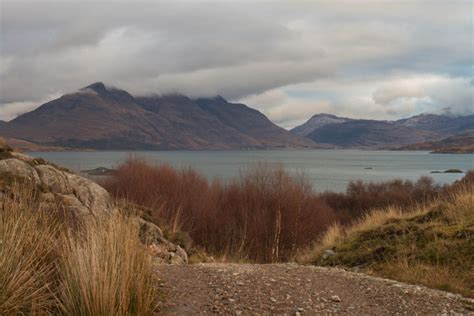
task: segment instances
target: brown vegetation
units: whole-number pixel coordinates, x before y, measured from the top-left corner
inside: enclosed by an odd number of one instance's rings
[[[345,193],[326,192],[321,195],[330,207],[340,212],[350,213],[349,218],[362,216],[368,210],[375,208],[381,208],[393,205],[404,207],[421,203],[426,203],[432,200],[441,194],[444,188],[434,183],[433,179],[425,176],[415,182],[397,179],[384,182],[364,182],[359,180],[350,182]]]
[[[130,219],[119,214],[109,216],[100,219],[92,218],[72,227],[63,220],[69,218],[56,214],[62,210],[60,204],[54,209],[44,210],[36,199],[36,191],[24,183],[13,185],[11,189],[1,192],[0,199],[0,315],[27,314],[106,315],[142,315],[151,314],[155,307],[156,294],[153,285],[153,273],[149,255],[140,242],[138,236],[138,225]]]
[[[354,182],[349,185],[346,193],[337,193],[327,192],[320,194],[314,192],[311,184],[303,174],[291,174],[285,171],[281,165],[259,164],[241,173],[241,175],[226,183],[219,181],[209,182],[204,176],[189,168],[178,170],[166,164],[152,165],[141,159],[132,158],[122,164],[112,176],[105,179],[101,184],[116,197],[147,207],[147,215],[153,221],[166,226],[171,232],[182,230],[189,234],[195,245],[214,255],[228,257],[237,260],[249,260],[259,262],[273,262],[287,260],[320,236],[330,225],[337,222],[346,225],[365,214],[370,209],[390,206],[395,204],[401,206],[427,203],[443,193],[448,188],[435,185],[431,179],[424,177],[416,182],[397,180],[380,183],[364,183],[360,181]]]
[[[260,262],[271,262],[288,259],[293,255],[297,248],[313,240],[335,219],[333,212],[313,193],[310,183],[301,175],[293,176],[284,171],[282,166],[259,165],[242,174],[239,178],[225,184],[218,181],[211,182],[195,171],[190,169],[176,170],[167,165],[151,165],[142,160],[132,159],[121,165],[113,176],[101,184],[118,197],[127,199],[135,203],[149,207],[151,216],[154,221],[164,220],[166,225],[174,231],[181,230],[189,233],[194,243],[211,253],[236,259],[248,259]]]

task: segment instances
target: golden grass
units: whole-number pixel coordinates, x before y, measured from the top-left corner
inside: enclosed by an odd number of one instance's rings
[[[360,218],[354,221],[351,226],[345,227],[337,222],[333,223],[322,235],[309,251],[303,251],[296,259],[297,261],[302,263],[313,262],[322,255],[325,250],[333,248],[340,243],[345,241],[348,237],[360,232],[376,228],[391,219],[402,218],[415,215],[416,214],[421,214],[427,210],[424,208],[416,209],[413,213],[403,213],[399,208],[391,206],[385,209],[371,211],[365,214]]]
[[[108,217],[86,220],[78,227],[71,228],[68,222],[53,212],[60,210],[60,205],[53,209],[43,210],[37,202],[34,189],[14,183],[9,191],[0,195],[0,315],[21,314],[108,315],[148,315],[154,313],[156,294],[153,284],[153,274],[151,260],[145,248],[140,243],[138,236],[138,223],[132,218],[119,214]]]
[[[381,265],[376,268],[377,269],[369,272],[370,274],[398,280],[404,282],[414,284],[422,284],[429,287],[455,293],[458,293],[467,297],[474,297],[472,289],[469,288],[469,283],[473,281],[471,276],[471,279],[464,273],[458,273],[449,267],[441,265],[433,265],[420,262],[413,262],[406,258],[400,258],[400,260]],[[468,269],[469,265],[464,267]]]
[[[55,303],[54,290],[55,267],[58,257],[55,246],[55,239],[59,226],[48,214],[34,210],[30,207],[34,200],[33,192],[23,189],[10,198],[3,198],[0,213],[0,314],[41,314],[52,309]]]
[[[63,281],[63,289],[60,297],[62,302],[61,306],[64,313],[68,315],[145,315],[153,311],[153,306],[156,295],[153,285],[154,280],[151,259],[138,238],[138,225],[131,219],[118,214],[97,221],[93,219],[88,221],[85,235],[67,234],[64,238],[64,259],[61,263],[61,277]]]

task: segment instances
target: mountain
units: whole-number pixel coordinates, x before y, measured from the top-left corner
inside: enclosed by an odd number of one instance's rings
[[[303,124],[292,129],[291,131],[301,136],[308,136],[312,132],[317,129],[323,126],[331,124],[341,123],[349,121],[352,121],[352,119],[340,117],[334,115],[323,113],[317,114],[312,116],[308,121]]]
[[[420,114],[412,117],[395,121],[396,124],[399,125],[416,128],[421,130],[435,132],[441,135],[451,135],[459,133],[471,128],[474,128],[474,115],[462,116],[450,116],[446,115],[426,114]]]
[[[230,103],[221,97],[194,99],[181,95],[135,97],[121,89],[107,87],[102,83],[98,82],[81,89],[77,92],[65,95],[42,105],[35,110],[24,114],[5,124],[0,124],[0,135],[30,142],[40,145],[76,148],[107,149],[143,149],[147,150],[164,149],[220,149],[263,148],[307,148],[316,146],[312,141],[289,132],[277,126],[261,113],[242,104]]]
[[[318,143],[330,144],[339,147],[358,148],[356,147],[377,148],[398,145],[404,145],[423,141],[432,136],[429,132],[420,131],[413,128],[400,126],[387,122],[372,120],[351,120],[345,122],[325,125],[315,130],[308,135],[309,138]]]
[[[339,117],[328,114],[317,114],[312,117],[305,123],[291,130],[293,132],[301,136],[305,136],[317,143],[330,145],[334,147],[353,148],[395,148],[411,144],[428,142],[440,140],[466,130],[474,128],[474,115],[464,116],[453,116],[429,114],[423,114],[395,121],[385,121],[354,119]]]
[[[474,128],[455,135],[446,138],[438,141],[418,143],[405,146],[399,149],[406,150],[431,150],[435,153],[474,153]]]

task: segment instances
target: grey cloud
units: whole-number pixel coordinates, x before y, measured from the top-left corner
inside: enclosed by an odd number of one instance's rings
[[[368,103],[373,96],[375,103],[388,104],[407,96],[407,91],[398,94],[375,83],[395,74],[458,76],[462,68],[472,65],[473,55],[468,44],[472,39],[470,1],[435,2],[431,1],[366,1],[362,3],[320,1],[316,3],[302,2],[245,2],[127,1],[47,1],[1,0],[0,61],[6,65],[0,66],[0,107],[12,108],[16,104],[29,104],[32,109],[50,95],[67,93],[95,81],[101,81],[126,89],[136,94],[179,92],[195,96],[219,94],[234,100],[320,79],[332,81],[334,86],[340,86],[340,78],[349,78],[354,81],[374,83],[371,91],[364,91]],[[272,112],[275,120],[283,121],[285,116],[294,121],[311,109],[310,102],[291,102],[291,96],[289,101],[276,106]],[[357,107],[348,95],[341,108]],[[314,99],[315,104],[335,104],[327,99]],[[350,88],[345,92],[331,91],[336,99],[339,93],[350,93]],[[408,108],[405,103],[398,105],[403,113]],[[376,115],[379,110],[368,109],[366,113]],[[456,92],[466,96],[464,86]],[[466,102],[464,97],[451,102]],[[439,102],[447,102],[445,98],[438,97]],[[412,90],[412,97],[419,97]]]

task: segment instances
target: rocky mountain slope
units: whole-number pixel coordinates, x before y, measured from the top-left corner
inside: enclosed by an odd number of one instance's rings
[[[192,99],[182,95],[135,97],[123,90],[107,87],[102,83],[95,83],[74,93],[68,94],[44,104],[35,110],[24,114],[9,122],[0,125],[0,135],[45,146],[102,149],[227,149],[266,148],[303,148],[316,146],[312,141],[289,132],[275,125],[261,113],[242,104],[229,103],[221,97],[197,99]]]
[[[474,129],[474,115],[464,116],[453,116],[429,114],[423,114],[408,118],[395,121],[385,121],[354,119],[339,117],[328,114],[319,114],[314,116],[305,123],[291,130],[296,134],[307,137],[317,143],[324,144],[328,144],[334,147],[351,148],[394,148],[411,144],[436,141],[470,129]]]

